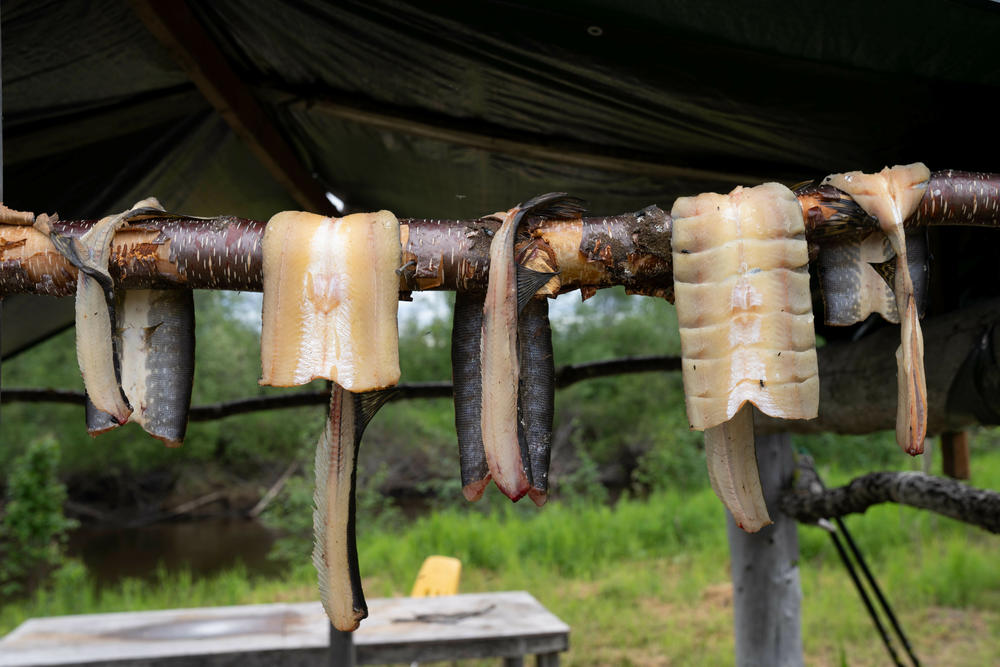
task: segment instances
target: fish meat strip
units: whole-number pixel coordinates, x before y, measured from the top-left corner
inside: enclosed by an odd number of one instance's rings
[[[708,193],[679,199],[674,203],[672,236],[675,299],[681,339],[683,381],[690,428],[705,431],[706,456],[712,487],[743,529],[752,533],[771,523],[760,486],[753,436],[753,405],[769,415],[787,419],[811,419],[817,415],[819,390],[814,329],[808,270],[808,251],[801,209],[793,193],[781,184],[769,183],[748,189],[739,187],[727,195]]]

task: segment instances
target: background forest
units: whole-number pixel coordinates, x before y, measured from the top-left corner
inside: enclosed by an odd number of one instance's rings
[[[527,589],[574,628],[570,664],[704,664],[689,651],[704,642],[717,663],[731,660],[728,566],[723,509],[708,487],[700,435],[687,430],[680,373],[654,372],[583,381],[557,393],[550,500],[542,510],[525,501],[513,506],[493,488],[475,505],[461,498],[451,400],[412,400],[389,404],[378,414],[364,436],[359,465],[359,533],[362,567],[368,596],[405,595],[424,556],[441,552],[464,560],[463,591]],[[0,424],[0,477],[4,478],[0,581],[5,581],[0,634],[31,615],[315,598],[314,574],[309,563],[313,448],[325,418],[323,406],[261,412],[190,425],[184,448],[166,449],[132,424],[93,440],[85,432],[82,408],[69,405],[5,403]],[[911,632],[934,625],[917,639],[918,651],[946,664],[969,664],[1000,651],[1000,572],[993,567],[997,539],[973,528],[903,508],[882,507],[848,520]],[[243,516],[294,461],[294,473],[262,515],[269,565],[254,564],[243,543],[213,569],[175,562],[131,572],[97,571],[101,553],[66,555],[65,536],[99,524],[108,532],[154,522],[166,510],[212,494],[212,501],[172,520],[188,541],[217,528],[210,518]],[[556,365],[638,355],[680,354],[674,307],[662,300],[627,296],[620,290],[604,290],[585,303],[570,294],[551,304]],[[823,663],[880,664],[884,653],[822,530],[801,528],[807,660]],[[198,292],[197,355],[193,405],[253,396],[300,391],[259,387],[259,302],[257,295]],[[400,350],[403,382],[450,379],[451,294],[423,295],[401,307]],[[939,468],[932,455],[914,460],[901,454],[890,432],[863,437],[795,436],[794,447],[813,456],[829,485],[875,469]],[[3,364],[3,387],[47,387],[82,390],[71,329]],[[1000,439],[986,430],[974,434],[973,485],[1000,489]],[[634,645],[614,640],[625,631],[636,637]]]

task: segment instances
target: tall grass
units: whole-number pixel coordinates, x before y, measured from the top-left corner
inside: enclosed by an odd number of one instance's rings
[[[463,561],[462,591],[525,589],[573,627],[570,664],[639,664],[667,658],[671,664],[726,664],[732,660],[731,599],[723,509],[708,488],[691,491],[658,491],[645,500],[625,498],[614,505],[552,502],[538,512],[508,505],[486,514],[445,508],[398,529],[359,526],[361,563],[369,597],[407,595],[421,561],[429,554],[453,555]],[[885,504],[846,521],[921,654],[947,664],[986,664],[1000,652],[1000,568],[996,567],[1000,538],[940,516]],[[51,586],[30,600],[8,604],[0,613],[0,634],[29,617],[59,614],[315,599],[314,573],[304,557],[280,579],[256,579],[241,568],[209,579],[160,571],[154,581],[130,581],[99,591],[79,565],[62,570]],[[800,529],[803,626],[808,662],[817,664],[881,664],[885,654],[824,530],[806,525]],[[975,453],[975,484],[987,488],[1000,488],[1000,451]],[[841,483],[855,473],[834,469],[824,471],[828,484]]]

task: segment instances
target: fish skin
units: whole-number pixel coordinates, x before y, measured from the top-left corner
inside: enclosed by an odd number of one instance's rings
[[[480,356],[480,343],[483,311],[484,293],[457,292],[456,295],[451,349],[456,431],[458,443],[463,495],[468,501],[476,501],[481,497],[491,478],[484,448],[481,427],[481,404],[482,386]]]
[[[536,505],[541,506],[547,501],[549,467],[551,451],[555,385],[555,371],[551,332],[548,316],[548,300],[542,296],[531,299],[519,315],[518,322],[518,343],[521,373],[519,380],[519,417],[524,444],[522,449],[526,449],[531,471],[531,486],[527,494]]]
[[[521,453],[521,441],[518,435],[518,400],[517,379],[520,374],[517,345],[518,288],[514,246],[518,226],[523,217],[530,212],[556,217],[572,215],[580,210],[579,202],[561,193],[549,193],[532,199],[509,210],[491,242],[489,278],[484,308],[480,346],[482,375],[482,434],[488,464],[493,480],[505,495],[516,502],[531,489],[530,466]]]
[[[317,444],[315,460],[314,519],[314,547],[312,559],[317,572],[321,602],[332,624],[339,630],[347,632],[355,630],[368,613],[361,581],[356,540],[356,481],[358,452],[365,427],[377,411],[394,393],[393,389],[354,394],[332,382],[330,407],[325,428]]]
[[[194,310],[193,295],[190,290],[127,290],[119,293],[116,299],[117,326],[115,333],[124,394],[135,409],[126,421],[139,424],[147,433],[170,447],[182,446],[187,426],[194,372]],[[120,426],[111,415],[98,409],[88,397],[86,409],[87,428],[92,437]]]

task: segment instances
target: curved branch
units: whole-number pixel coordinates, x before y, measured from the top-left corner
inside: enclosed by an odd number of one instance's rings
[[[189,413],[189,421],[206,421],[259,411],[319,405],[326,405],[329,401],[329,391],[309,391],[278,395],[259,396],[191,407]],[[614,375],[679,370],[681,360],[677,357],[631,357],[561,366],[556,373],[556,387],[561,388],[589,379]],[[48,402],[84,406],[87,398],[83,392],[66,390],[21,388],[17,389],[5,389],[0,392],[0,404],[19,402]],[[432,381],[399,384],[391,401],[419,399],[452,398],[452,383],[447,381]]]
[[[982,528],[993,533],[1000,533],[1000,492],[975,488],[954,480],[918,472],[875,472],[858,477],[845,486],[826,490],[819,479],[809,456],[801,456],[794,486],[781,496],[781,510],[802,523],[813,523],[823,519],[864,512],[873,505],[892,502],[930,511]]]

